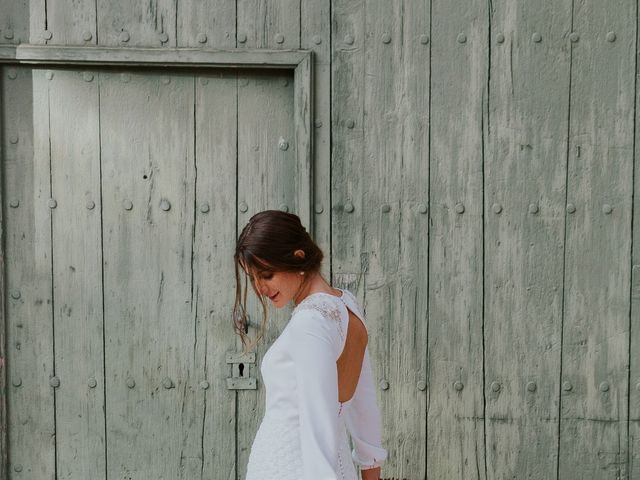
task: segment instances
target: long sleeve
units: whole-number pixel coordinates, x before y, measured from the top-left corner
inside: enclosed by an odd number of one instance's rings
[[[366,348],[360,379],[352,400],[344,413],[346,426],[352,438],[354,447],[352,453],[353,461],[363,469],[371,468],[382,465],[387,456],[387,452],[381,445],[381,416],[377,405],[376,394],[368,349]]]
[[[306,309],[295,314],[291,320],[293,340],[290,352],[295,366],[299,407],[300,431],[304,480],[336,480],[338,476],[339,419],[338,414],[338,385],[336,361],[336,339],[335,327],[317,311]]]

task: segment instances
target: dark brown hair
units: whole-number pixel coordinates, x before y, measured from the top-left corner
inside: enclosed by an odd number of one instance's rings
[[[236,296],[233,311],[233,323],[235,332],[240,336],[246,352],[252,349],[264,335],[267,319],[267,306],[264,298],[258,291],[253,281],[252,286],[262,306],[262,319],[256,339],[252,342],[248,341],[248,323],[246,307],[248,277],[258,275],[264,272],[318,272],[324,255],[303,226],[298,216],[278,210],[267,210],[253,215],[242,231],[237,241],[234,257],[236,282]],[[303,250],[304,258],[294,255],[295,250]],[[241,281],[241,269],[245,275],[244,288]]]

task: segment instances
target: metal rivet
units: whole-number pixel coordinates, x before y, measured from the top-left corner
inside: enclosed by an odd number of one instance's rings
[[[162,77],[161,81],[162,83],[162,84],[166,85],[170,84],[171,80],[169,77]]]
[[[20,473],[23,469],[22,465],[18,464],[14,466],[14,471],[19,473],[19,471]]]
[[[382,36],[382,42],[386,44],[389,44],[391,41],[391,35],[388,33],[384,33]]]
[[[353,36],[349,34],[346,34],[344,38],[344,43],[348,45],[352,45],[353,44],[355,40]]]
[[[606,34],[606,40],[609,42],[614,42],[616,39],[617,38],[615,32],[611,31]]]
[[[92,377],[88,379],[88,386],[91,388],[95,388],[97,386],[97,382],[95,378],[93,377]]]
[[[504,43],[505,39],[505,36],[503,34],[499,34],[496,36],[496,40],[498,44],[500,44]]]
[[[459,214],[460,214],[464,213],[465,209],[463,203],[457,203],[455,206],[455,211]]]
[[[423,391],[426,389],[426,382],[422,380],[417,382],[417,386],[418,390]]]
[[[531,381],[527,383],[527,390],[530,392],[534,392],[538,389],[537,388],[536,382]]]
[[[15,387],[20,387],[22,385],[22,381],[20,377],[18,377],[12,380],[12,385]]]
[[[94,75],[93,74],[89,72],[85,72],[83,75],[83,77],[84,81],[89,82],[90,82],[94,79]]]
[[[201,77],[200,80],[200,84],[204,86],[204,85],[208,85],[209,81],[207,78],[203,77]]]
[[[164,32],[160,34],[159,37],[161,43],[166,43],[169,39],[169,37],[167,33]]]
[[[245,212],[247,212],[248,208],[247,204],[245,202],[241,202],[239,206],[240,211],[244,213]]]
[[[128,42],[130,39],[130,34],[126,31],[122,31],[119,36],[119,40],[122,42]]]
[[[285,204],[280,204],[278,209],[284,212],[289,212],[289,209],[287,205]]]
[[[48,205],[50,209],[53,209],[57,207],[57,201],[55,199],[51,198],[48,202]]]
[[[83,34],[83,40],[86,41],[90,41],[92,38],[92,33],[89,31],[84,31]]]
[[[608,383],[606,382],[602,382],[601,384],[600,382],[599,388],[601,392],[605,392],[609,391],[610,387]]]
[[[275,41],[280,44],[282,44],[284,41],[284,35],[280,33],[279,33],[275,35]]]
[[[11,208],[17,208],[19,205],[19,200],[15,199],[12,199],[9,204]]]
[[[571,383],[572,382],[567,381],[563,382],[563,387],[564,391],[570,391],[574,388],[573,387]]]
[[[126,386],[131,389],[135,387],[135,381],[132,377],[128,377],[126,381]]]
[[[346,202],[344,206],[344,211],[350,213],[354,211],[354,205],[350,202]]]
[[[316,204],[314,210],[316,214],[320,214],[323,213],[324,210],[322,205],[320,204]]]
[[[7,75],[9,79],[13,80],[17,78],[17,72],[14,70],[9,70],[8,75]]]
[[[424,45],[425,45],[429,43],[429,36],[425,34],[422,34],[420,37],[420,43]]]
[[[165,389],[169,389],[174,387],[174,385],[171,379],[167,377],[165,377],[165,378],[162,383],[162,384]]]
[[[538,213],[539,209],[538,205],[535,203],[530,203],[528,209],[529,213],[534,214]]]
[[[11,135],[9,138],[9,142],[12,144],[17,144],[19,140],[19,137],[16,135]]]
[[[208,389],[210,385],[208,381],[201,381],[200,384],[200,388],[204,390],[206,390]]]
[[[198,33],[197,39],[198,43],[199,43],[203,44],[207,42],[207,35],[204,33],[200,33],[199,35]]]
[[[424,204],[420,204],[419,203],[418,208],[419,213],[424,214],[426,214],[428,210],[427,206]]]
[[[88,200],[86,203],[86,208],[90,210],[93,210],[95,207],[95,202],[92,200]]]
[[[47,71],[45,74],[45,78],[48,80],[52,80],[54,77],[54,73],[51,71]]]
[[[164,211],[169,211],[171,207],[171,205],[169,201],[165,199],[162,199],[160,204],[160,208]]]
[[[203,213],[207,213],[210,211],[210,207],[208,203],[204,202],[206,203],[201,204],[200,209],[201,212]]]
[[[464,386],[463,382],[459,381],[455,381],[457,382],[454,382],[454,389],[457,391],[462,391],[464,387]]]
[[[51,40],[53,36],[52,32],[48,30],[45,30],[42,35],[42,37],[46,40]]]
[[[279,140],[278,145],[280,149],[281,150],[285,151],[288,150],[289,146],[288,142],[283,138],[281,137]]]
[[[58,388],[60,385],[60,381],[58,377],[57,376],[53,376],[50,380],[50,386],[52,386],[54,388]]]
[[[20,299],[21,295],[20,291],[16,289],[15,289],[11,291],[11,297],[14,299]]]
[[[460,33],[457,38],[458,43],[464,44],[467,40],[466,34]]]
[[[237,35],[237,39],[239,43],[245,43],[247,40],[247,35],[242,33]]]
[[[602,211],[606,214],[610,214],[612,212],[612,208],[611,205],[607,204],[604,204],[602,208]]]
[[[312,39],[313,41],[316,45],[320,45],[322,42],[322,38],[318,35],[314,35]]]
[[[379,384],[380,388],[383,390],[388,390],[389,388],[389,382],[386,380],[381,380]]]
[[[578,41],[579,39],[579,35],[577,33],[573,32],[569,35],[569,37],[570,41],[574,43]]]
[[[567,211],[571,214],[575,213],[576,209],[576,206],[574,204],[570,203],[568,203],[567,206]]]
[[[314,125],[317,129],[318,128],[322,127],[323,124],[321,120],[317,119],[314,121]]]
[[[537,32],[534,32],[532,36],[532,40],[536,43],[537,43],[541,42],[542,38],[541,34]]]
[[[492,211],[496,214],[500,214],[502,210],[502,206],[500,204],[496,203],[495,202],[492,206]]]
[[[125,210],[132,210],[133,206],[133,204],[131,200],[126,200],[123,202],[123,206]]]
[[[391,210],[391,206],[388,204],[384,204],[383,206],[382,204],[381,211],[384,213],[389,213]]]
[[[131,78],[129,74],[125,73],[122,73],[120,76],[120,78],[123,83],[127,83],[129,82]]]
[[[491,388],[493,392],[497,392],[500,391],[501,387],[500,383],[494,381],[494,382],[491,383]]]
[[[10,40],[14,38],[14,34],[12,30],[11,29],[7,29],[4,34],[4,38]]]
[[[636,386],[636,390],[640,391],[640,384],[639,382]]]
[[[348,119],[346,123],[347,128],[352,129],[355,127],[355,121],[352,119]]]

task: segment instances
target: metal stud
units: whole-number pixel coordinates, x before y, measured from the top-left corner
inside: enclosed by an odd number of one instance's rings
[[[58,388],[60,385],[60,381],[58,377],[56,376],[54,376],[50,378],[50,386],[52,386],[54,388]]]
[[[90,377],[87,382],[89,387],[91,388],[95,388],[97,386],[97,382],[95,378],[94,377]]]
[[[609,42],[615,42],[616,38],[617,38],[615,32],[611,31],[606,34],[606,40]]]
[[[120,76],[120,78],[123,83],[127,83],[129,82],[131,78],[129,74],[125,73],[122,73]]]
[[[83,78],[85,82],[90,82],[94,79],[94,75],[93,74],[89,72],[85,72],[83,75]]]
[[[346,123],[347,128],[352,129],[355,127],[355,121],[352,119],[348,119]]]
[[[323,124],[321,120],[317,119],[314,122],[314,124],[315,128],[319,128],[322,127]]]
[[[287,205],[285,204],[280,204],[278,209],[284,212],[289,212],[289,209]]]
[[[199,35],[198,33],[197,39],[198,43],[199,43],[203,44],[207,42],[207,35],[204,33],[200,33]]]
[[[199,383],[201,389],[206,390],[208,389],[210,385],[208,381],[201,381],[200,384]]]
[[[12,144],[17,144],[19,140],[19,139],[18,135],[11,135],[9,138],[9,142]]]
[[[15,289],[11,291],[11,294],[10,294],[13,299],[20,299],[21,295],[21,293],[19,290]]]
[[[57,201],[54,199],[52,198],[48,200],[48,205],[50,209],[55,209],[57,206]]]
[[[241,202],[239,206],[240,211],[244,213],[247,212],[248,208],[247,204],[245,202]]]
[[[422,380],[421,380],[417,382],[417,386],[418,390],[423,391],[426,389],[426,382]]]
[[[600,383],[599,388],[601,392],[608,392],[610,388],[610,387],[607,381]]]
[[[570,41],[574,43],[578,42],[579,38],[579,36],[576,32],[572,32],[569,36]]]
[[[566,208],[567,208],[568,213],[572,214],[575,213],[576,209],[576,206],[572,203],[568,203]]]
[[[388,33],[384,33],[382,36],[382,42],[386,44],[389,44],[391,41],[391,35]]]
[[[280,33],[277,33],[275,36],[275,40],[278,44],[282,44],[284,41],[284,35]]]
[[[502,211],[502,206],[498,203],[494,203],[492,206],[492,211],[496,214],[500,214]]]
[[[344,211],[348,213],[352,213],[354,210],[354,205],[350,202],[346,202],[344,206]]]
[[[22,385],[22,381],[20,377],[16,377],[16,378],[12,380],[12,385],[15,387],[20,387]]]
[[[132,210],[133,206],[133,204],[131,200],[126,200],[123,202],[123,206],[125,210]]]
[[[420,37],[420,43],[424,45],[425,45],[429,43],[429,36],[425,34],[422,34]]]
[[[504,43],[505,39],[505,36],[501,33],[497,35],[496,38],[497,43],[500,44]]]
[[[289,146],[288,142],[284,139],[285,138],[280,137],[278,144],[280,150],[284,151],[288,150]]]
[[[529,204],[528,210],[530,214],[534,214],[538,213],[539,209],[537,203],[533,203]]]
[[[84,31],[83,34],[83,40],[86,41],[90,41],[92,38],[92,33],[89,31]]]
[[[322,205],[320,204],[316,204],[314,210],[316,214],[320,214],[323,213],[324,210]]]
[[[382,204],[381,211],[384,213],[389,213],[391,210],[391,206],[388,204],[384,204],[383,206]]]
[[[353,45],[355,40],[353,36],[349,34],[346,34],[344,38],[344,43],[348,45]]]
[[[174,387],[173,381],[170,378],[166,377],[163,380],[162,384],[165,389],[170,389]]]
[[[418,212],[422,214],[426,214],[428,210],[427,206],[424,204],[419,204],[418,207]]]
[[[11,29],[7,29],[4,34],[4,38],[8,40],[10,40],[14,38],[14,34],[12,30]]]
[[[126,381],[126,386],[130,389],[134,388],[135,386],[135,381],[132,377],[128,377]]]
[[[46,40],[51,40],[53,36],[52,32],[48,30],[45,30],[42,35],[42,37]]]
[[[453,386],[456,391],[461,391],[464,389],[464,385],[463,382],[459,381],[455,381]]]
[[[171,205],[169,201],[165,199],[162,199],[160,203],[160,208],[164,211],[169,211],[171,207]]]
[[[573,389],[573,385],[569,381],[565,381],[564,383],[563,381],[563,390],[568,392],[572,390]]]
[[[322,42],[322,38],[318,35],[314,35],[312,39],[313,41],[316,45],[320,45]]]
[[[52,80],[54,77],[54,73],[51,71],[47,71],[45,74],[45,78],[48,80]]]
[[[10,199],[9,206],[12,208],[18,208],[19,206],[19,200],[15,199],[11,200]]]
[[[636,391],[637,389],[640,393],[640,384],[639,382],[636,386]]]
[[[537,390],[537,386],[536,382],[531,381],[527,383],[527,390],[530,392],[534,392]]]
[[[162,84],[166,85],[170,84],[171,80],[170,78],[165,76],[164,78],[163,76],[161,80]]]
[[[604,204],[602,208],[603,213],[608,214],[609,214],[612,212],[612,208],[611,205],[607,204]]]
[[[494,382],[491,383],[491,388],[493,392],[499,392],[501,388],[501,387],[500,383],[494,381]]]
[[[237,39],[239,43],[244,43],[247,41],[247,37],[246,34],[242,33],[241,33],[237,35]]]
[[[466,43],[467,39],[466,35],[462,33],[460,33],[457,38],[458,43],[459,43],[463,44]]]
[[[536,43],[540,43],[542,39],[542,37],[540,33],[536,32],[534,32],[532,36],[532,40]]]
[[[10,80],[13,80],[17,78],[17,73],[16,71],[12,69],[13,70],[9,70],[8,75],[7,75]]]
[[[86,203],[86,208],[89,210],[93,210],[95,207],[95,202],[92,200],[88,200]]]
[[[19,473],[19,471],[20,473],[23,469],[22,465],[18,464],[17,463],[14,467],[14,471]]]
[[[455,211],[459,214],[460,214],[464,213],[465,209],[464,204],[460,202],[455,205]]]
[[[167,33],[164,32],[160,34],[159,37],[161,43],[166,43],[169,39],[169,37]]]
[[[389,388],[389,382],[386,380],[381,380],[379,384],[380,388],[383,390],[388,390]]]
[[[210,207],[208,203],[204,202],[206,203],[201,204],[200,209],[201,213],[207,213],[210,211]]]
[[[284,87],[285,85],[285,87],[289,85],[289,80],[287,78],[283,78],[281,82]]]
[[[120,42],[126,43],[127,42],[130,40],[130,34],[126,31],[122,31],[119,36],[119,37]]]

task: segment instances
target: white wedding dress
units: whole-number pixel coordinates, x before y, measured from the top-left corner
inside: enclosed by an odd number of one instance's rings
[[[342,297],[324,293],[312,293],[296,306],[286,327],[264,355],[260,367],[266,391],[266,404],[265,415],[255,437],[249,457],[246,480],[357,480],[355,463],[363,469],[381,465],[388,453],[381,445],[381,423],[368,350],[366,348],[359,380],[353,397],[348,402],[339,402],[336,362],[344,348],[349,320],[348,309],[365,322],[354,295],[342,289]],[[351,452],[346,431],[351,435],[354,447]]]

